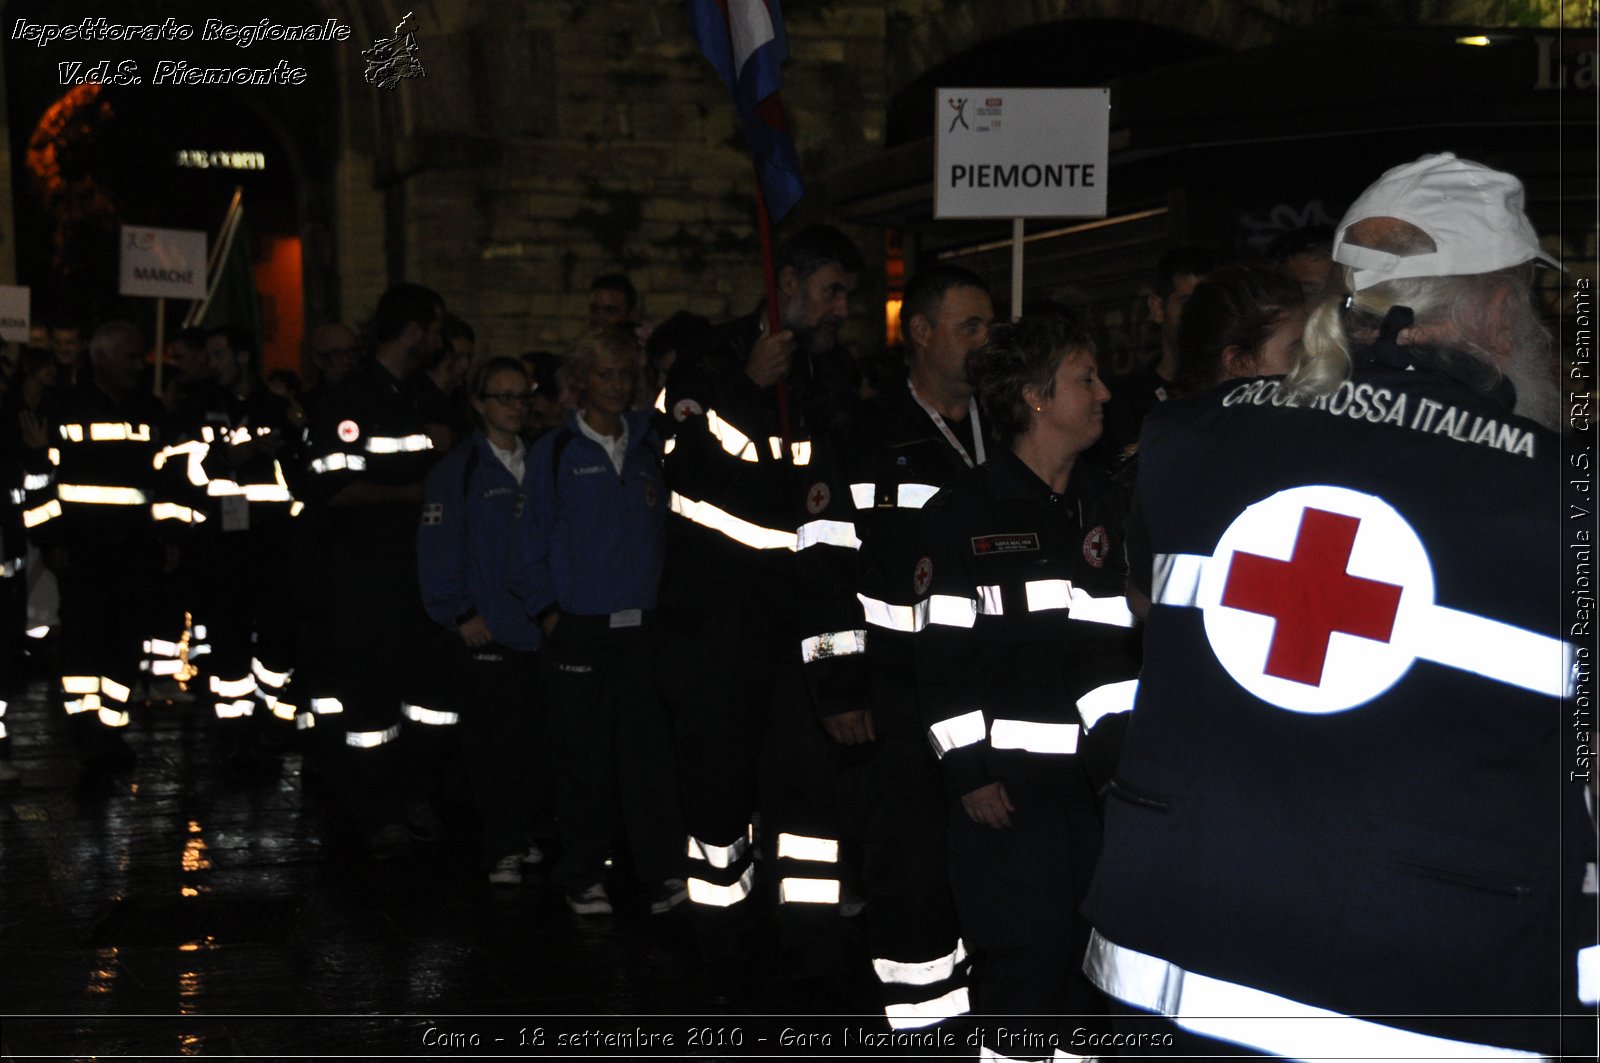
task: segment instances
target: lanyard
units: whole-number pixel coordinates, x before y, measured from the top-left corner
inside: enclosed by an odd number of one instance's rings
[[[962,457],[968,468],[972,468],[976,464],[981,464],[986,460],[986,456],[977,402],[975,396],[969,399],[969,422],[972,428],[976,460],[969,454],[964,446],[947,425],[940,413],[918,395],[913,383],[908,378],[907,385],[913,398],[929,416],[947,441]]]

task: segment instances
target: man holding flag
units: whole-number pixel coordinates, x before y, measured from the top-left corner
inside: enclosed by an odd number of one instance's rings
[[[838,843],[823,733],[806,700],[796,645],[794,550],[812,437],[854,402],[854,365],[836,342],[863,264],[858,249],[837,229],[817,225],[797,231],[772,255],[769,216],[780,220],[804,192],[776,90],[787,44],[776,3],[727,0],[694,4],[695,36],[733,95],[740,125],[754,155],[767,296],[764,308],[717,328],[681,355],[668,378],[663,408],[674,437],[667,445],[665,467],[671,513],[662,592],[661,696],[673,708],[680,748],[690,864],[688,891],[709,973],[716,981],[734,982],[752,926],[756,848],[776,870],[759,891],[786,916],[835,917],[839,898]],[[761,839],[754,833],[758,806],[763,811]]]

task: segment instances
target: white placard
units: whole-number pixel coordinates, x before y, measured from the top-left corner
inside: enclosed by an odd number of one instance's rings
[[[1109,90],[1104,88],[1048,89],[985,88],[943,88],[936,90],[935,218],[1105,217],[1109,128]]]
[[[0,285],[0,340],[26,344],[30,337],[31,288],[24,286]]]
[[[119,293],[123,295],[191,299],[203,299],[206,294],[206,234],[202,231],[173,230],[122,226]]]

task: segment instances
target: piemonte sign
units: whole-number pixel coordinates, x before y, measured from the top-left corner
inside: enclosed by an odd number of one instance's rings
[[[1104,88],[1044,89],[988,88],[940,88],[936,97],[935,218],[1103,217],[1106,213],[1110,91]]]

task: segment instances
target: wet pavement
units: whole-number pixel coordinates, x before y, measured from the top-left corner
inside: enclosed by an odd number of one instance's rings
[[[127,737],[138,758],[131,770],[96,780],[81,779],[64,721],[40,678],[7,715],[20,780],[0,786],[0,1043],[7,1058],[130,1059],[219,1056],[250,1059],[451,1057],[566,1058],[706,1058],[811,1055],[775,1042],[782,1027],[876,1030],[868,969],[850,920],[835,920],[796,951],[765,937],[749,969],[710,990],[686,906],[667,916],[650,916],[644,894],[618,872],[611,884],[616,915],[588,919],[569,912],[559,891],[535,872],[519,887],[490,886],[474,859],[472,818],[464,805],[448,807],[446,839],[380,864],[346,841],[307,784],[302,755],[291,746],[270,769],[245,778],[229,770],[217,724],[197,705],[159,704],[135,715]]]

